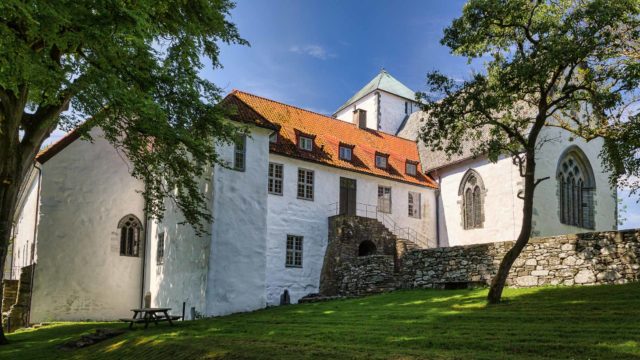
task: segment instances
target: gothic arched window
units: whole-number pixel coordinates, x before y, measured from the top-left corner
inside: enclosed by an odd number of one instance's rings
[[[474,170],[470,169],[464,176],[459,187],[459,195],[461,196],[463,224],[464,229],[482,228],[484,221],[484,196],[486,191],[481,176]]]
[[[129,214],[121,219],[118,224],[118,228],[120,231],[120,255],[138,257],[139,253],[140,242],[142,226],[140,220],[135,215]]]
[[[581,150],[576,146],[572,146],[563,153],[558,164],[557,174],[559,203],[559,215],[561,223],[574,226],[591,229],[595,229],[594,216],[594,206],[595,182],[592,169],[587,158]]]

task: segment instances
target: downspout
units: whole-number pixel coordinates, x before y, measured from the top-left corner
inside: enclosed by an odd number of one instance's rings
[[[30,318],[32,303],[33,295],[34,283],[36,268],[34,260],[35,260],[35,253],[37,250],[37,231],[39,223],[39,213],[41,193],[42,181],[42,170],[39,164],[36,161],[34,167],[38,172],[38,186],[36,194],[36,208],[34,225],[33,234],[33,251],[31,252],[31,256],[30,263],[32,267],[31,275],[29,303],[28,307],[27,318],[27,325],[31,324],[30,323]]]
[[[142,266],[141,279],[140,302],[140,306],[144,309],[145,283],[145,274],[147,254],[147,249],[150,249],[150,243],[149,239],[150,233],[149,226],[149,219],[147,211],[145,209],[144,214],[144,227],[145,235],[144,250],[142,254]]]
[[[437,171],[433,174],[436,175],[438,180],[438,188],[436,191],[436,242],[436,246],[439,247],[441,246],[440,233],[440,209],[439,211],[440,206],[441,182],[441,178],[438,173]]]

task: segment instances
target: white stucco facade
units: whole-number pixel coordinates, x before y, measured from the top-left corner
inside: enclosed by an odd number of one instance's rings
[[[382,90],[378,90],[368,94],[336,113],[335,117],[340,120],[353,123],[353,112],[357,109],[365,110],[367,115],[367,128],[381,131],[395,135],[408,115],[420,109],[415,101],[409,100]]]
[[[564,130],[546,127],[540,135],[541,146],[536,155],[536,178],[550,177],[538,185],[534,195],[533,236],[549,236],[562,234],[612,230],[616,229],[616,190],[609,185],[608,174],[604,171],[599,155],[602,148],[602,139],[597,139],[588,143],[581,139],[574,139]],[[440,185],[440,225],[439,229],[440,247],[512,240],[518,237],[522,221],[522,200],[516,196],[523,188],[523,180],[510,157],[503,157],[495,163],[490,162],[485,156],[452,164],[433,172]],[[560,220],[559,186],[556,177],[559,162],[566,151],[575,148],[582,152],[593,170],[596,187],[594,199],[595,217],[595,228],[591,229],[563,224]],[[483,211],[485,219],[482,228],[464,229],[462,209],[462,198],[458,191],[464,174],[471,169],[475,171],[481,176],[485,188]]]
[[[132,214],[144,221],[143,202],[137,191],[142,189],[142,184],[130,175],[130,170],[123,154],[118,153],[109,143],[100,136],[100,131],[94,130],[91,135],[95,138],[93,143],[79,139],[75,141],[42,165],[41,207],[38,229],[37,249],[38,257],[34,278],[31,317],[32,322],[56,320],[110,320],[131,315],[129,309],[140,305],[142,261],[140,257],[120,256],[120,233],[117,228],[119,222],[125,215]]]
[[[356,202],[360,204],[358,214],[363,215],[364,204],[371,205],[368,210],[374,212],[378,199],[378,186],[391,186],[391,213],[387,216],[397,223],[398,227],[413,229],[429,239],[435,239],[435,224],[433,216],[435,206],[435,189],[390,180],[369,175],[362,174],[271,153],[269,161],[283,165],[283,195],[268,194],[268,210],[267,227],[268,231],[267,250],[267,275],[266,279],[267,303],[271,305],[278,305],[281,294],[287,289],[293,303],[306,294],[317,292],[327,242],[328,226],[328,217],[336,214],[340,191],[340,177],[356,180]],[[301,268],[285,267],[286,241],[287,235],[303,236],[303,264]],[[314,171],[314,201],[297,198],[297,177],[299,168]],[[421,218],[408,217],[408,191],[419,193],[421,197]]]
[[[30,265],[36,260],[35,247],[35,240],[37,237],[37,217],[39,204],[39,200],[38,196],[40,179],[38,170],[34,169],[24,189],[25,193],[18,205],[18,216],[13,231],[13,240],[9,248],[8,260],[5,266],[5,276],[9,276],[13,279],[17,279],[20,274],[20,268]]]

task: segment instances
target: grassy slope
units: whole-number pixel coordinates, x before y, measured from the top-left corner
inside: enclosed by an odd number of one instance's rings
[[[402,359],[496,359],[507,358],[538,359],[542,358],[609,359],[640,358],[640,283],[627,285],[565,288],[508,289],[505,294],[508,302],[498,306],[484,306],[485,290],[434,291],[426,290],[404,291],[356,299],[275,308],[251,313],[177,324],[172,329],[166,324],[132,331],[110,340],[84,349],[64,352],[56,349],[56,345],[98,327],[124,327],[124,324],[69,323],[52,325],[36,330],[28,330],[9,335],[12,345],[0,348],[0,359],[60,358],[123,359],[241,359],[252,358],[275,359],[321,358]]]

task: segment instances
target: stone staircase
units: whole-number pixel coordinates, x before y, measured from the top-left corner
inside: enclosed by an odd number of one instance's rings
[[[329,218],[329,238],[322,271],[320,285],[320,293],[324,296],[334,296],[338,295],[347,296],[377,293],[398,289],[398,272],[401,259],[406,253],[413,250],[420,249],[420,246],[411,240],[402,238],[393,232],[378,219],[360,216],[338,215]]]

